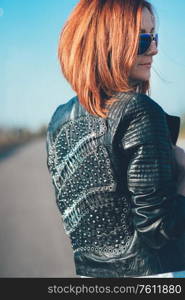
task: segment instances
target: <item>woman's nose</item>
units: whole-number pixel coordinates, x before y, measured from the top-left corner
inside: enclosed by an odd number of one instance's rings
[[[146,51],[146,55],[156,55],[158,53],[158,49],[157,46],[156,41],[153,40],[151,43],[151,44],[147,52]]]

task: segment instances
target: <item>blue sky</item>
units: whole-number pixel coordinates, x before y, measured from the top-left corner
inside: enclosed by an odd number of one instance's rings
[[[60,31],[66,19],[78,1],[74,0],[63,1],[59,0],[34,0],[30,1],[16,0],[0,0],[0,126],[5,126],[12,127],[23,126],[35,131],[39,127],[48,123],[53,112],[59,104],[67,102],[75,93],[69,84],[62,75],[57,57],[57,50]],[[185,0],[179,0],[175,2],[171,0],[152,0],[158,16],[159,48],[159,53],[154,58],[151,80],[152,90],[151,97],[163,107],[169,114],[180,115],[185,113],[185,95],[184,91],[185,81],[185,39],[184,35],[185,21]]]

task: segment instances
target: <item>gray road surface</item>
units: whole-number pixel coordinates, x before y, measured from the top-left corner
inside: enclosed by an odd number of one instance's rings
[[[16,153],[0,162],[0,277],[75,277],[75,270],[73,260],[73,255],[69,240],[64,232],[59,212],[55,202],[54,191],[46,165],[45,139],[38,139],[18,149]]]

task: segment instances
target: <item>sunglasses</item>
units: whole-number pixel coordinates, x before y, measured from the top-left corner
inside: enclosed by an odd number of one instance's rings
[[[156,43],[156,48],[158,45],[158,34],[156,33],[141,33],[139,38],[139,42],[138,55],[144,54],[149,48],[151,44],[152,41],[154,40]]]

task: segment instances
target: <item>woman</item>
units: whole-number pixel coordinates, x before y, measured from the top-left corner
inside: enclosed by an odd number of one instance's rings
[[[59,59],[63,73],[78,96],[59,106],[54,113],[48,126],[47,137],[47,163],[55,190],[57,204],[62,216],[66,232],[69,235],[74,253],[74,259],[77,275],[92,277],[120,277],[145,276],[185,269],[185,262],[179,243],[185,232],[185,209],[184,168],[180,176],[175,159],[174,151],[179,129],[179,118],[170,116],[152,99],[148,95],[150,74],[153,58],[157,53],[158,36],[155,30],[155,19],[151,4],[142,0],[80,0],[62,30],[59,45]],[[175,137],[168,126],[173,121],[177,124]],[[177,182],[180,177],[181,193],[178,192]],[[182,167],[181,160],[178,155],[178,165]]]

